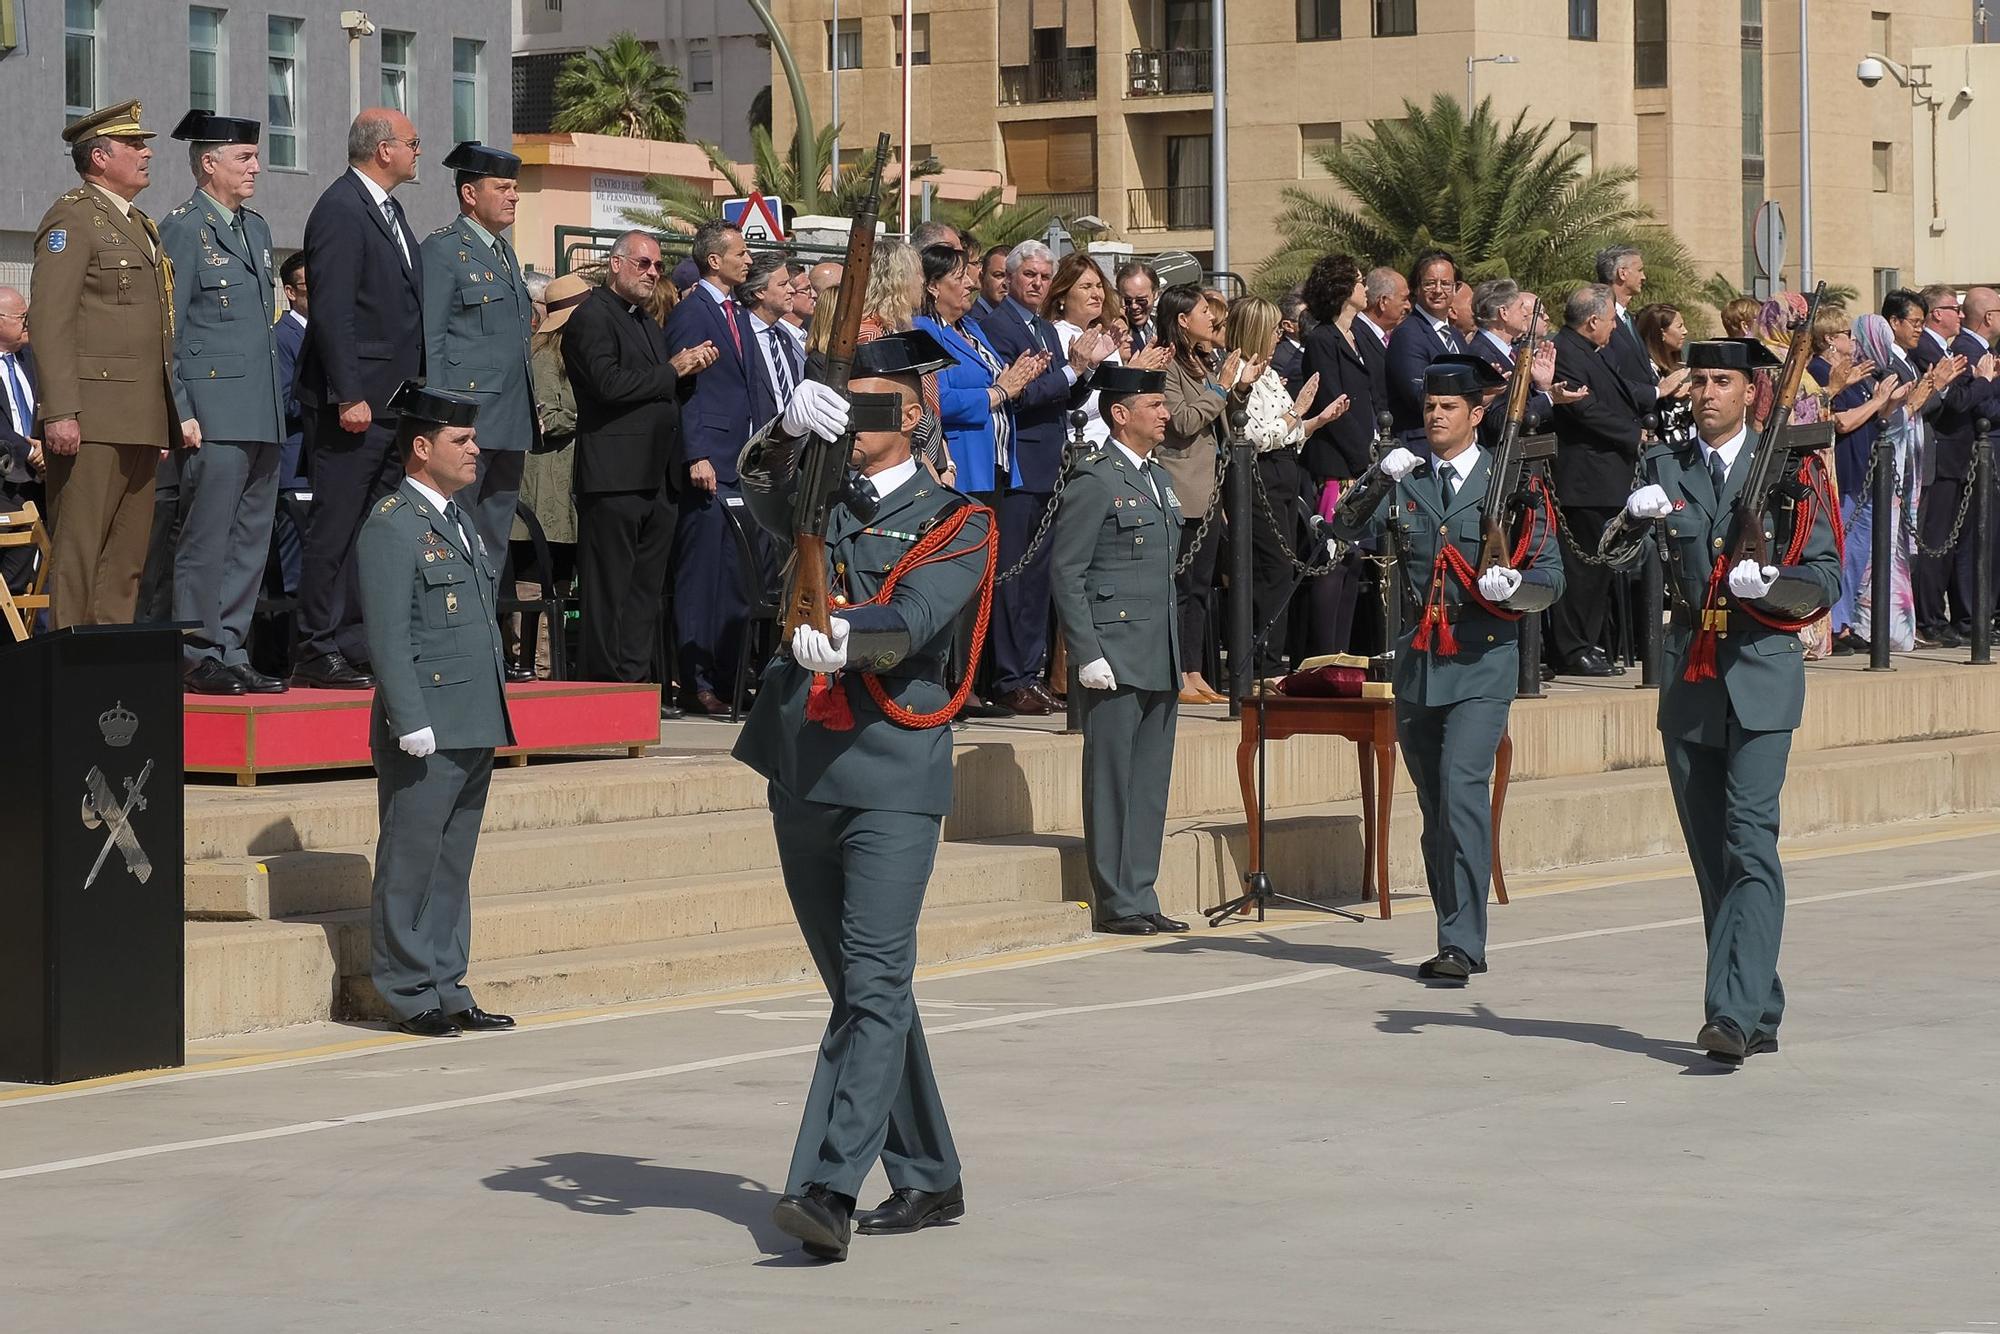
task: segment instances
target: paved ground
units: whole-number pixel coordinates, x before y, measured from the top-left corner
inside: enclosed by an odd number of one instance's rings
[[[426,1044],[336,1027],[201,1045],[187,1074],[57,1093],[0,1085],[0,1331],[35,1331],[1120,1331],[1979,1331],[2000,1329],[1994,1238],[2000,1234],[2000,1000],[1988,963],[2000,949],[2000,823],[1957,821],[1794,850],[1785,962],[1792,1008],[1781,1051],[1724,1074],[1696,1053],[1702,947],[1693,890],[1674,862],[1623,863],[1590,877],[1522,879],[1513,906],[1494,910],[1494,972],[1460,993],[1423,988],[1407,965],[1427,953],[1432,919],[1413,904],[1388,923],[1297,919],[1144,947],[1088,946],[926,977],[919,988],[966,1168],[971,1212],[962,1225],[905,1238],[859,1238],[845,1266],[804,1264],[768,1223],[823,1007],[810,996],[770,994],[547,1020],[514,1035]]]

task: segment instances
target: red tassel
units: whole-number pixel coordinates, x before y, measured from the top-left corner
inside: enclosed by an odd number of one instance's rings
[[[809,691],[805,714],[806,719],[832,731],[843,732],[851,731],[855,725],[852,710],[845,689],[836,684],[835,678],[822,674],[815,674]]]
[[[1717,633],[1711,630],[1704,629],[1698,632],[1690,648],[1683,679],[1688,682],[1696,682],[1714,679],[1716,675]]]
[[[1436,651],[1441,656],[1455,656],[1460,649],[1452,626],[1445,616],[1445,609],[1441,604],[1436,611],[1436,620],[1437,632],[1435,637]]]
[[[1419,625],[1412,637],[1411,644],[1412,648],[1419,651],[1429,651],[1432,643],[1432,621],[1430,605],[1426,603],[1421,616]]]

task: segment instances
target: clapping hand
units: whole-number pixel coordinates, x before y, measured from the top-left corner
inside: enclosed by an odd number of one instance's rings
[[[1306,417],[1311,404],[1316,396],[1320,378],[1319,373],[1315,373],[1307,379],[1293,402],[1292,411],[1293,416],[1303,421]]]
[[[1047,370],[1050,360],[1047,353],[1040,351],[1031,351],[1024,354],[1002,371],[995,381],[1009,400],[1017,397],[1025,386]]]
[[[1561,406],[1581,401],[1591,396],[1587,386],[1573,385],[1566,381],[1552,383],[1547,390],[1552,406]]]
[[[1538,391],[1549,394],[1553,388],[1556,351],[1553,342],[1544,341],[1537,346],[1530,365],[1531,382]]]
[[[672,355],[669,360],[677,375],[689,375],[696,374],[714,364],[719,355],[713,341],[706,341],[701,344],[685,349]]]
[[[1156,342],[1128,358],[1125,363],[1132,369],[1149,371],[1165,369],[1172,363],[1173,350],[1168,344]]]
[[[1243,357],[1241,351],[1230,351],[1217,374],[1216,383],[1226,392],[1233,389],[1240,377],[1243,367]]]

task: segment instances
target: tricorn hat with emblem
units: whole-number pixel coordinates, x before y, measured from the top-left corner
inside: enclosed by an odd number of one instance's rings
[[[461,142],[444,158],[443,166],[467,178],[492,177],[515,180],[519,177],[522,159],[507,151],[487,146],[477,140]]]
[[[1760,369],[1777,368],[1783,364],[1764,343],[1754,338],[1725,338],[1690,343],[1685,350],[1686,364],[1690,369],[1714,369],[1735,370],[1748,375]]]
[[[1479,356],[1453,353],[1440,355],[1431,361],[1424,373],[1423,388],[1426,395],[1461,396],[1478,399],[1489,389],[1503,386],[1507,383],[1494,366]]]
[[[150,139],[155,133],[144,129],[140,123],[142,109],[139,101],[132,100],[112,106],[92,111],[65,127],[61,134],[64,142],[73,145],[98,137]]]
[[[1164,393],[1166,372],[1158,370],[1145,370],[1114,364],[1099,365],[1092,381],[1102,396],[1125,396],[1147,393]]]
[[[480,402],[475,398],[426,386],[422,381],[405,380],[393,396],[389,405],[392,410],[407,418],[444,426],[471,426],[475,424]]]
[[[252,119],[218,115],[208,111],[196,109],[188,112],[169,134],[171,138],[195,143],[229,145],[255,145],[260,141],[261,123]]]
[[[957,365],[959,360],[931,334],[918,328],[885,335],[856,348],[850,370],[850,378],[925,374]]]

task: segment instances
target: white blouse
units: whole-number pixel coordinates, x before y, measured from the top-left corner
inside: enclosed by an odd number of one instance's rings
[[[1093,389],[1080,409],[1087,415],[1083,435],[1092,446],[1102,446],[1110,440],[1109,426],[1104,421],[1099,411],[1099,394]],[[1054,322],[1065,357],[1082,331],[1081,327],[1065,320]],[[1121,364],[1119,353],[1114,350],[1101,365]],[[1068,437],[1067,425],[1064,433]]]
[[[1246,434],[1259,454],[1295,446],[1305,438],[1302,423],[1290,417],[1295,400],[1277,371],[1267,367],[1251,389],[1246,406],[1247,417]]]

